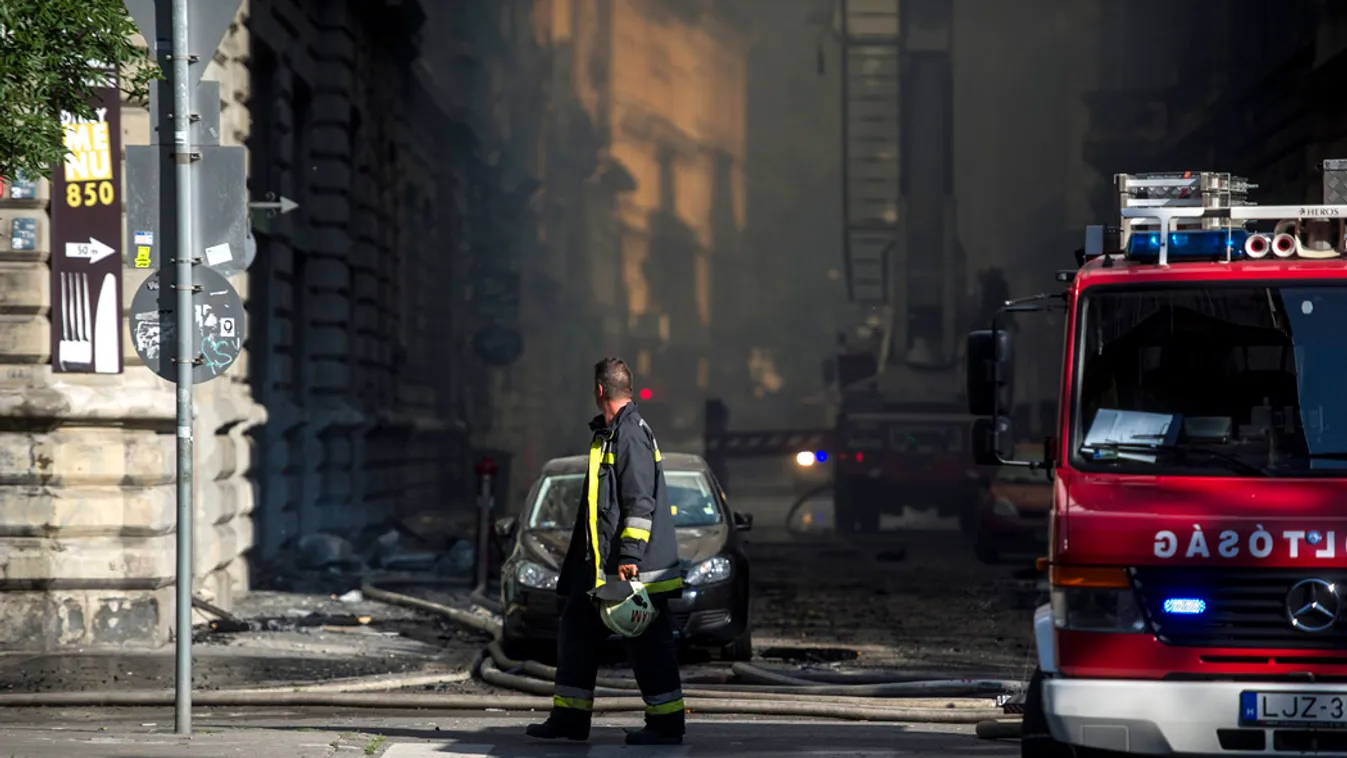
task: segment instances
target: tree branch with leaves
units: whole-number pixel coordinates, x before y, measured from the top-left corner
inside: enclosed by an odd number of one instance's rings
[[[95,65],[119,71],[118,88],[133,99],[146,99],[150,82],[164,76],[147,51],[132,42],[138,30],[121,0],[0,0],[0,177],[47,177],[67,156],[62,113],[89,120],[95,116],[91,101],[101,82]]]

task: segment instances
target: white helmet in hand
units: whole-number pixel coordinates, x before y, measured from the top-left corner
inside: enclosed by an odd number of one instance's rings
[[[633,581],[615,581],[606,583],[592,592],[597,603],[599,612],[604,624],[613,632],[623,637],[630,638],[638,637],[647,629],[658,613],[641,582]]]

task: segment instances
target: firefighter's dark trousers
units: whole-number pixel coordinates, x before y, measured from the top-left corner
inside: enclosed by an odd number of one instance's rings
[[[552,718],[562,723],[587,725],[591,718],[601,645],[610,634],[592,600],[583,590],[571,592],[565,604],[559,624],[557,668]],[[684,735],[684,703],[673,630],[666,599],[654,595],[652,601],[659,613],[640,637],[625,640],[628,657],[646,705],[645,711],[646,727],[663,733]]]

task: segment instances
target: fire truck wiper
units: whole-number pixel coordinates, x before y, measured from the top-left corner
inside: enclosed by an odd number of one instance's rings
[[[1109,442],[1083,446],[1084,448],[1096,450],[1109,450],[1140,453],[1159,452],[1172,452],[1184,455],[1193,454],[1207,455],[1212,458],[1226,463],[1230,470],[1251,476],[1266,477],[1270,475],[1267,471],[1229,454],[1207,446],[1189,444],[1152,444],[1141,442],[1134,443],[1118,442]]]
[[[1309,453],[1302,456],[1309,459],[1328,460],[1347,460],[1347,452],[1341,451],[1333,451],[1331,452],[1325,452]]]

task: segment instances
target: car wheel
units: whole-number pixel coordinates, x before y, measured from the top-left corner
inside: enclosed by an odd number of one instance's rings
[[[517,661],[541,660],[542,646],[533,640],[505,637],[501,638],[501,647],[506,656],[511,659]]]
[[[1042,692],[1043,672],[1037,668],[1032,676],[1025,695],[1023,717],[1021,727],[1021,758],[1071,758],[1076,755],[1071,746],[1057,741],[1050,735],[1043,707]]]
[[[751,630],[746,629],[741,635],[732,642],[722,647],[720,653],[721,659],[725,661],[739,662],[752,660],[753,648]]]

